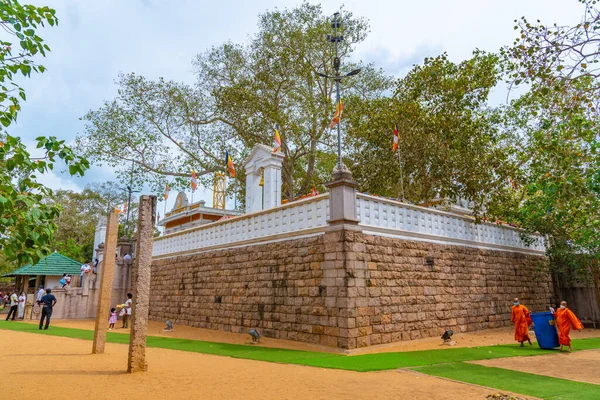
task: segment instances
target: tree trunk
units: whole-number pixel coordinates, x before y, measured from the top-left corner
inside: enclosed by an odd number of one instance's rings
[[[310,151],[308,155],[307,167],[306,174],[303,180],[301,187],[300,194],[303,195],[309,193],[312,188],[313,179],[315,167],[316,157],[316,149],[317,143],[315,139],[311,139],[310,147]]]

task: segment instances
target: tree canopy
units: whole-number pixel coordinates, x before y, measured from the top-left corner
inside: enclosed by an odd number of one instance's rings
[[[52,251],[50,246],[56,226],[55,219],[59,214],[60,207],[45,203],[44,199],[50,196],[52,191],[41,183],[39,175],[52,170],[58,161],[67,164],[69,175],[82,175],[89,165],[86,160],[75,155],[65,142],[54,137],[36,137],[39,156],[33,157],[20,139],[9,134],[7,130],[17,118],[21,101],[26,99],[25,91],[14,81],[18,73],[27,78],[34,72],[45,72],[44,67],[35,63],[35,56],[44,56],[50,49],[37,34],[37,29],[47,24],[54,27],[58,22],[54,10],[47,7],[37,7],[30,5],[22,5],[16,0],[0,1],[0,17],[4,35],[0,45],[0,122],[4,128],[0,133],[0,246],[5,262],[20,265],[37,261]]]

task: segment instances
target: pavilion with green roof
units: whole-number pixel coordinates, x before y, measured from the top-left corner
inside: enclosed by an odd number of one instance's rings
[[[52,288],[60,285],[59,281],[65,273],[71,275],[73,278],[71,285],[76,285],[80,275],[81,269],[81,263],[71,259],[57,252],[55,252],[33,265],[28,264],[13,271],[3,275],[3,277],[15,277],[15,287],[28,293],[33,293],[41,284],[46,288]]]

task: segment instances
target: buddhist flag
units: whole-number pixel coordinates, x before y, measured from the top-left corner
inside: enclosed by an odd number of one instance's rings
[[[231,178],[235,178],[236,176],[236,174],[235,167],[231,158],[227,150],[226,151],[226,164]]]
[[[197,188],[197,178],[195,173],[196,172],[192,170],[191,175],[191,187],[193,193]]]
[[[312,196],[316,196],[320,194],[319,193],[316,189],[317,188],[313,187],[311,193]]]
[[[398,149],[399,144],[399,140],[398,127],[396,123],[394,126],[393,134],[394,132],[393,145],[393,152],[397,151]]]
[[[114,209],[114,213],[117,214],[121,212],[120,208],[117,206],[115,206]]]
[[[334,114],[333,118],[330,124],[330,129],[332,129],[335,125],[339,123],[342,116],[343,108],[342,99],[340,98],[339,102],[336,106],[336,110]]]
[[[160,213],[158,213],[157,220],[158,221],[160,221]]]
[[[167,182],[164,194],[164,197],[163,195],[165,202],[168,198],[169,194],[169,186]]]
[[[274,146],[273,151],[274,153],[278,151],[281,147],[281,139],[279,131],[279,125],[277,124],[275,125],[274,140]]]
[[[126,201],[123,205],[122,212],[124,215],[127,211],[127,203]]]

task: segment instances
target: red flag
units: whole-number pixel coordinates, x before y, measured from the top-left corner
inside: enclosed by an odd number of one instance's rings
[[[336,110],[334,114],[333,118],[330,124],[330,129],[332,129],[335,125],[339,123],[342,116],[343,108],[342,99],[340,98],[339,102],[336,106]]]
[[[394,132],[393,145],[393,152],[397,151],[398,150],[399,138],[398,132],[398,128],[397,124],[395,124],[393,134]]]

